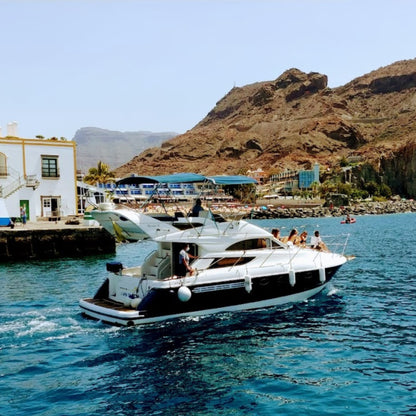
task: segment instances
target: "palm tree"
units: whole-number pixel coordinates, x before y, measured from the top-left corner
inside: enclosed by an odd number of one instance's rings
[[[318,182],[314,181],[311,185],[312,193],[313,197],[316,197],[317,196],[319,192],[319,188],[320,184]]]
[[[96,168],[95,167],[89,168],[88,174],[84,178],[84,182],[91,184],[96,184],[97,182],[101,184],[109,182],[114,181],[115,175],[110,169],[109,166],[101,161],[99,161]]]

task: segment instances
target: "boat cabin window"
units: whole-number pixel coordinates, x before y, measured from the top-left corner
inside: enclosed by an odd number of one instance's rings
[[[232,257],[230,258],[218,258],[214,259],[209,267],[209,269],[234,266],[246,264],[255,258],[256,257]]]
[[[198,227],[203,226],[203,223],[193,222],[192,223],[187,221],[182,222],[178,221],[174,221],[173,225],[180,230],[185,230]]]
[[[280,244],[279,244],[275,241],[271,240],[273,250],[274,249],[280,249],[284,248],[284,246]]]
[[[244,251],[249,250],[257,249],[261,248],[265,248],[269,245],[270,246],[270,240],[266,238],[257,238],[255,239],[251,239],[240,241],[236,243],[233,244],[226,249],[227,251],[244,250]]]
[[[269,247],[276,249],[284,248],[283,246],[272,240],[268,238],[257,238],[255,239],[251,239],[240,241],[229,246],[226,250],[229,251],[233,251],[237,250],[239,251],[243,250],[243,251]]]

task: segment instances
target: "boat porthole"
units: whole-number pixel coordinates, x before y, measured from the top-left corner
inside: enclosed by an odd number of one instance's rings
[[[127,326],[129,327],[134,326],[134,322],[130,320],[131,321],[127,321]]]

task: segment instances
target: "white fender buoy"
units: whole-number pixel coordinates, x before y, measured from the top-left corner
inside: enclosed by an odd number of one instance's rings
[[[141,298],[137,297],[138,298],[135,298],[131,300],[130,305],[132,308],[136,309],[140,302],[141,302]]]
[[[296,278],[295,271],[292,269],[290,269],[289,272],[289,284],[290,282],[291,286],[294,286],[296,283]]]
[[[181,286],[178,290],[178,297],[180,301],[185,302],[189,301],[192,295],[192,294],[191,290],[187,287],[185,286]]]
[[[319,271],[319,278],[321,283],[324,283],[326,281],[326,277],[325,268],[320,268]]]
[[[247,274],[244,278],[244,282],[245,290],[249,293],[251,293],[252,289],[252,285],[251,276]]]

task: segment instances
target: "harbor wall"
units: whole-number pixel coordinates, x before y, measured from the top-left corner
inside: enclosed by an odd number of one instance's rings
[[[52,259],[66,257],[81,257],[89,255],[104,254],[113,254],[116,250],[116,243],[114,238],[107,231],[102,228],[96,227],[91,228],[35,229],[4,230],[0,229],[0,261],[18,261],[30,259]]]

